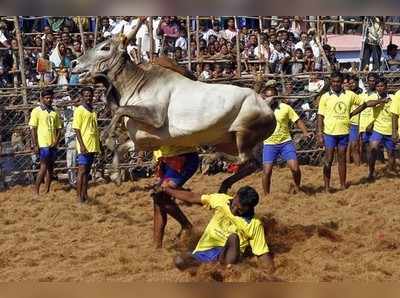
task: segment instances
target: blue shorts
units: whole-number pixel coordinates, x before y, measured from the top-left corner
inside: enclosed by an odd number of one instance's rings
[[[349,140],[349,135],[332,135],[324,134],[324,144],[326,149],[333,149],[337,147],[342,147],[340,148],[346,147],[348,146]]]
[[[218,260],[219,257],[223,250],[223,247],[216,247],[203,251],[199,251],[192,254],[193,257],[198,261],[202,263],[210,262],[214,262]]]
[[[359,139],[359,129],[358,125],[352,124],[351,123],[349,137],[349,142],[357,142]]]
[[[84,165],[89,167],[89,169],[92,165],[94,161],[94,158],[95,154],[93,153],[87,153],[85,154],[78,154],[77,159],[77,164],[80,165]]]
[[[384,145],[385,148],[389,151],[394,151],[395,149],[395,145],[392,139],[391,135],[384,135],[375,131],[373,131],[369,140],[371,141],[369,142],[378,142]]]
[[[186,153],[181,156],[185,156],[185,159],[182,171],[178,172],[170,167],[165,163],[161,163],[160,167],[163,174],[161,178],[161,182],[168,180],[172,181],[177,187],[183,186],[185,182],[189,180],[196,172],[198,168],[199,164],[199,157],[197,153]]]
[[[278,156],[280,156],[286,161],[293,160],[297,160],[296,148],[292,141],[288,141],[281,144],[264,144],[263,149],[263,163],[266,164],[271,164],[276,160]]]
[[[362,132],[364,133],[360,133],[362,142],[366,144],[368,144],[370,140],[370,138],[372,134],[372,132]]]
[[[53,162],[56,160],[57,149],[52,147],[42,147],[40,148],[39,149],[39,157],[41,161],[44,160],[54,161]]]

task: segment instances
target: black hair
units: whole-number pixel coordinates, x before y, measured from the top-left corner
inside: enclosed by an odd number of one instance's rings
[[[48,96],[52,96],[54,95],[54,91],[51,89],[45,89],[42,93],[42,97]]]
[[[342,82],[344,79],[343,74],[341,72],[337,71],[336,71],[332,73],[330,77],[332,81],[333,78],[339,78]]]
[[[237,195],[238,195],[240,204],[243,206],[249,207],[253,209],[258,204],[259,200],[259,196],[255,189],[249,186],[246,186],[242,187],[238,190]]]
[[[379,77],[377,73],[370,72],[369,74],[368,72],[367,79],[370,79],[368,78],[373,77],[376,81]]]
[[[94,91],[92,87],[86,86],[82,88],[80,92],[82,96],[84,92],[87,91],[91,92],[92,96],[94,93]]]
[[[387,50],[388,52],[392,50],[395,50],[399,47],[395,44],[390,43],[389,45],[388,43]]]
[[[387,82],[386,78],[382,77],[379,77],[376,81],[376,86],[378,83],[382,83],[386,86],[387,86]]]

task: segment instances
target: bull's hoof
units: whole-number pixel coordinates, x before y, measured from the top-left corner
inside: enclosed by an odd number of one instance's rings
[[[115,185],[120,186],[122,184],[122,180],[121,175],[120,173],[115,173],[110,176],[111,180]]]

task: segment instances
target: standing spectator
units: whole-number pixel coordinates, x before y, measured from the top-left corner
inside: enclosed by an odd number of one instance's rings
[[[156,34],[164,38],[164,48],[166,48],[169,52],[173,51],[175,44],[176,39],[179,37],[179,29],[178,25],[174,22],[172,21],[172,17],[168,16],[164,18],[164,20],[159,23],[159,26]]]
[[[237,36],[237,31],[235,27],[235,25],[234,18],[229,18],[227,22],[227,29],[224,30],[221,36],[229,41],[230,41],[235,37]]]
[[[175,42],[175,48],[179,47],[181,50],[186,51],[187,51],[188,45],[187,47],[186,33],[184,29],[180,29],[179,33],[179,37],[178,38]]]
[[[285,70],[284,69],[290,57],[291,56],[287,53],[286,53],[282,47],[281,42],[277,41],[275,41],[274,45],[274,49],[272,52],[269,62],[271,65],[271,69],[273,73],[280,73]]]
[[[293,58],[290,60],[291,64],[291,73],[292,75],[296,75],[304,72],[304,64],[303,53],[301,49],[299,48],[295,50]]]
[[[61,128],[62,127],[59,114],[52,108],[53,94],[53,90],[45,90],[42,94],[41,105],[32,110],[29,124],[31,128],[31,134],[33,147],[36,154],[39,154],[40,160],[40,168],[37,176],[35,188],[35,192],[39,197],[40,185],[45,181],[46,194],[50,191],[50,186],[53,175],[53,168],[60,136]]]
[[[384,26],[383,17],[366,17],[367,26],[367,30],[366,37],[364,43],[364,51],[362,56],[361,67],[362,70],[366,69],[369,65],[371,56],[373,61],[373,70],[380,70],[380,63],[382,52],[381,47],[383,40]]]
[[[300,41],[298,41],[295,45],[295,49],[302,49],[303,52],[303,54],[307,46],[308,47],[309,47],[309,43],[308,36],[306,32],[301,32],[300,37]]]
[[[262,45],[257,45],[254,50],[256,58],[263,60],[268,61],[272,50],[269,44],[269,40],[267,35],[264,34],[260,36],[261,44]]]
[[[208,31],[204,33],[203,37],[209,44],[210,38],[211,36],[215,36],[218,39],[222,38],[222,35],[220,31],[220,27],[219,22],[215,21],[214,21],[212,25],[212,28],[207,30]]]
[[[305,50],[304,65],[304,71],[307,72],[314,72],[316,68],[316,63],[314,55],[311,47],[307,47]]]
[[[88,184],[91,168],[96,154],[100,153],[100,144],[96,113],[93,108],[93,89],[89,87],[85,87],[81,90],[82,100],[82,104],[74,110],[72,127],[75,131],[77,142],[77,146],[78,156],[77,160],[78,164],[77,191],[78,198],[82,204],[89,199],[87,191],[88,189]]]

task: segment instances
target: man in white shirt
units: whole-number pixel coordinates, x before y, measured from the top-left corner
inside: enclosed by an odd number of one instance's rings
[[[237,31],[235,27],[235,23],[233,18],[229,18],[227,24],[228,28],[223,31],[223,33],[222,37],[230,41],[234,38],[233,37],[237,36]]]

